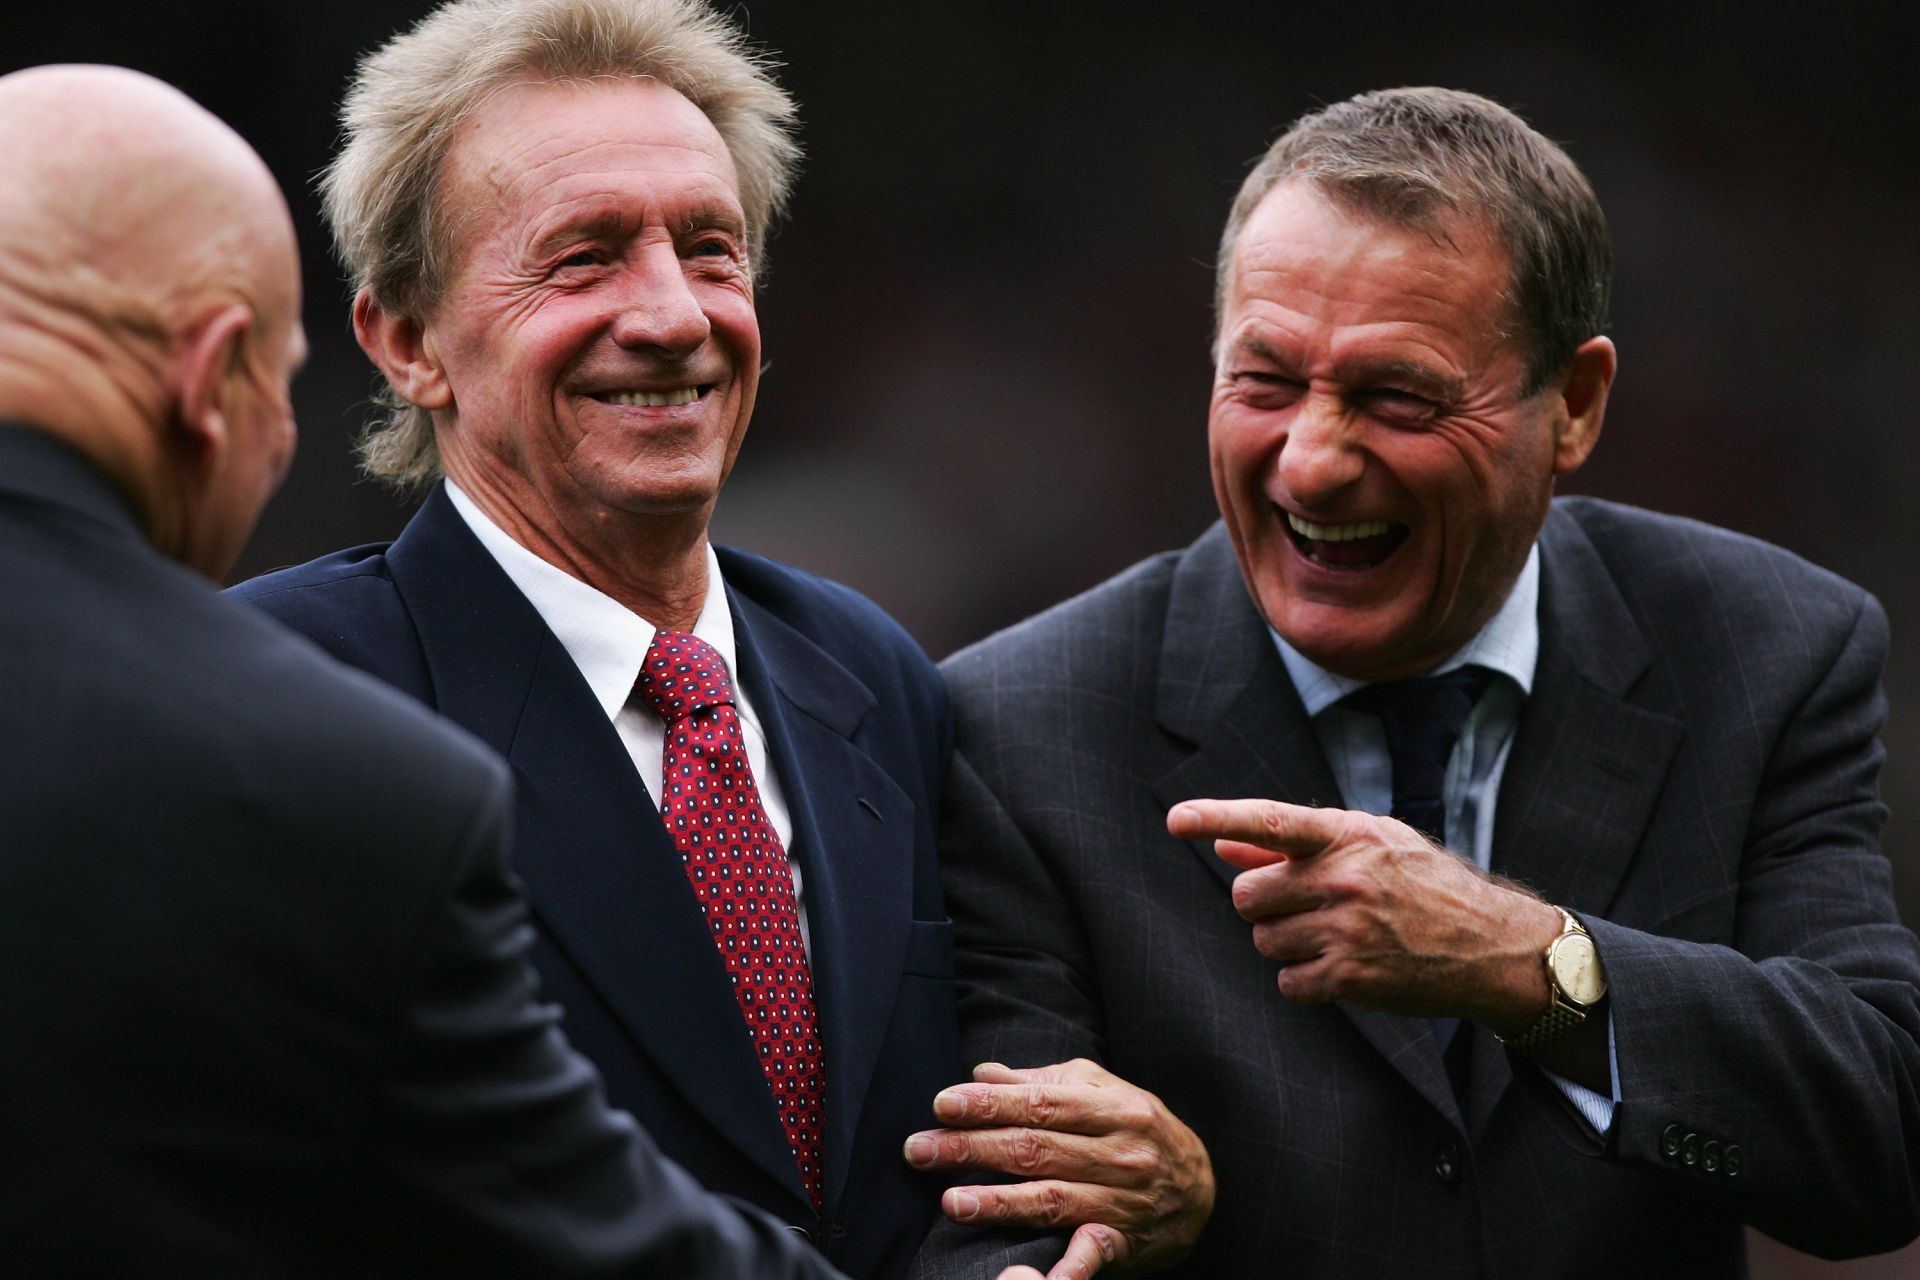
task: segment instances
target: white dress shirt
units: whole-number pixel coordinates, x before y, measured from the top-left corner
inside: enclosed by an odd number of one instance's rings
[[[662,785],[665,724],[634,688],[656,628],[613,598],[527,550],[490,519],[453,481],[445,480],[446,491],[456,511],[559,640],[620,737],[645,788],[657,807]],[[784,850],[791,847],[792,824],[778,777],[771,764],[766,735],[738,675],[734,629],[717,555],[707,546],[707,585],[702,609],[692,633],[719,653],[730,678],[749,762],[767,816]],[[789,858],[803,943],[810,959],[811,951],[801,872],[796,860]]]
[[[1447,847],[1470,852],[1483,869],[1490,868],[1499,787],[1526,698],[1530,695],[1539,653],[1539,553],[1535,546],[1501,609],[1467,644],[1427,674],[1441,674],[1472,663],[1496,674],[1470,715],[1449,761],[1443,791]],[[1270,631],[1309,716],[1348,809],[1387,815],[1392,808],[1392,764],[1380,718],[1339,704],[1341,699],[1369,683],[1325,670]],[[1611,1098],[1547,1072],[1597,1132],[1605,1134],[1621,1093],[1608,1016]]]

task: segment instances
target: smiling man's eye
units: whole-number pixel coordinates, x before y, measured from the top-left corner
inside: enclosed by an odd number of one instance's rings
[[[1380,388],[1365,393],[1362,401],[1367,411],[1377,416],[1396,421],[1428,418],[1436,412],[1436,405],[1430,400],[1414,393],[1390,388]]]
[[[600,263],[600,254],[594,250],[580,250],[565,257],[557,265],[562,268],[595,266]]]

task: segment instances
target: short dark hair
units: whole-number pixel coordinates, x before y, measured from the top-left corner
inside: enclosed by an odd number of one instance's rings
[[[1328,197],[1367,217],[1440,235],[1463,221],[1486,226],[1508,255],[1510,320],[1529,347],[1528,392],[1540,390],[1566,365],[1580,344],[1605,329],[1609,299],[1612,254],[1604,216],[1589,182],[1567,154],[1510,110],[1486,98],[1458,90],[1416,86],[1365,93],[1301,117],[1275,141],[1245,180],[1234,202],[1220,242],[1216,276],[1216,333],[1225,304],[1234,250],[1245,221],[1276,186],[1295,177],[1312,183]]]

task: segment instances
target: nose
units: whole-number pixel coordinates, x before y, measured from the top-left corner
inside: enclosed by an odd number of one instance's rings
[[[613,336],[621,346],[632,349],[651,349],[677,359],[690,355],[706,341],[712,327],[699,298],[695,295],[676,247],[664,239],[640,247],[636,252],[627,292],[613,326]]]
[[[1277,460],[1279,480],[1293,501],[1307,510],[1325,504],[1347,486],[1359,481],[1367,462],[1357,438],[1357,423],[1338,397],[1311,390],[1297,403]]]

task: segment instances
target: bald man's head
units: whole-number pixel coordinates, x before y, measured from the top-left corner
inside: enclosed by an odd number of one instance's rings
[[[302,355],[297,256],[287,206],[266,166],[236,133],[178,91],[145,75],[112,67],[52,66],[0,76],[0,155],[8,156],[9,180],[0,186],[0,416],[59,435],[101,464],[142,512],[157,546],[212,574],[225,572],[290,458],[293,431],[286,384]]]

